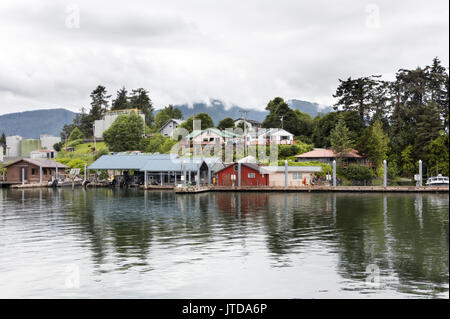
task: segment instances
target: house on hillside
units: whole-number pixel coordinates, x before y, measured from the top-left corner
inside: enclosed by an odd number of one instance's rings
[[[333,161],[338,159],[338,155],[334,153],[331,149],[314,149],[314,150],[306,153],[295,156],[297,162],[307,162],[316,161],[332,165]],[[362,165],[371,166],[371,162],[366,158],[358,153],[359,152],[353,149],[347,153],[340,156],[339,157],[343,162],[344,167],[350,164],[355,164]]]
[[[209,145],[224,145],[227,143],[236,143],[242,140],[242,136],[226,130],[220,130],[216,128],[210,128],[203,130],[196,130],[191,133],[187,135],[187,139],[189,139],[193,145],[200,145],[204,146]]]
[[[246,136],[246,141],[247,145],[274,145],[272,144],[281,145],[291,145],[295,144],[294,138],[293,134],[283,129],[277,128],[271,128],[267,129],[263,129],[253,130],[249,132]]]
[[[37,150],[30,152],[30,158],[33,159],[54,159],[56,156],[56,151],[52,150]]]
[[[171,119],[165,123],[158,131],[159,133],[165,137],[169,137],[173,138],[174,137],[174,133],[176,129],[177,128],[181,125],[183,121],[179,119]]]
[[[45,183],[50,181],[54,178],[60,176],[65,175],[66,171],[69,167],[53,160],[45,159],[36,159],[24,158],[5,165],[7,172],[6,181],[9,183]]]

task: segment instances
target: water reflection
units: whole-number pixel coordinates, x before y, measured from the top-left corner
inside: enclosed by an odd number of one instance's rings
[[[125,272],[162,272],[181,263],[195,264],[206,263],[205,272],[211,272],[207,265],[220,254],[231,260],[239,260],[244,266],[255,254],[262,266],[279,273],[292,268],[301,276],[302,269],[314,266],[318,271],[311,276],[320,275],[320,271],[336,273],[338,291],[366,291],[364,284],[367,265],[374,264],[380,268],[385,291],[411,295],[448,296],[448,195],[331,194],[235,193],[206,193],[194,195],[176,195],[170,192],[102,189],[92,190],[41,189],[37,190],[0,190],[0,225],[2,229],[1,240],[11,237],[17,242],[48,240],[48,236],[54,236],[68,242],[84,251],[88,251],[93,275],[114,270]],[[2,258],[14,259],[15,253],[7,247],[1,253]],[[313,258],[318,259],[327,258],[327,263],[304,264]],[[360,283],[355,286],[348,283]]]

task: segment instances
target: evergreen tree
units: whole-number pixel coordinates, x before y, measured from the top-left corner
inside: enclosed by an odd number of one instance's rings
[[[298,118],[295,112],[289,106],[280,96],[269,102],[266,108],[269,112],[269,114],[262,123],[262,127],[267,128],[282,128],[291,133],[297,136],[299,132]]]
[[[3,131],[0,137],[0,146],[2,146],[5,152],[6,150],[6,136],[4,132]]]
[[[129,102],[128,93],[124,86],[118,92],[117,90],[117,95],[116,99],[113,100],[111,110],[119,110],[128,109],[129,107]]]
[[[69,138],[68,136],[68,141],[71,142],[79,139],[83,139],[84,137],[84,135],[78,127],[75,127],[70,134]]]
[[[97,88],[91,92],[90,96],[92,101],[91,102],[91,108],[89,112],[90,119],[89,119],[92,123],[96,120],[100,120],[106,112],[108,110],[109,104],[108,99],[112,96],[108,95],[107,96],[107,91],[105,87],[100,85]]]
[[[387,154],[389,150],[388,143],[389,145],[389,137],[383,132],[382,125],[380,121],[376,121],[374,124],[366,128],[360,139],[359,139],[357,148],[360,154],[364,154],[367,158],[371,160],[375,168],[379,167],[382,161],[387,158]]]
[[[344,119],[340,118],[334,129],[331,131],[330,138],[331,148],[333,151],[339,157],[351,151],[353,146],[353,142],[351,139],[349,130],[345,124]]]
[[[360,117],[363,122],[370,121],[370,115],[376,105],[378,108],[382,107],[380,100],[380,90],[375,90],[381,85],[385,86],[384,82],[378,81],[379,76],[372,76],[370,77],[364,77],[356,79],[349,78],[346,80],[339,80],[340,84],[337,89],[333,97],[338,99],[338,101],[334,107],[336,111],[340,108],[345,111],[357,111]]]
[[[148,94],[149,92],[146,90],[142,88],[137,88],[139,89],[132,90],[132,94],[130,98],[130,107],[132,108],[136,108],[140,110],[144,113],[145,117],[145,122],[148,127],[152,127],[152,124],[154,120],[153,115],[153,107],[152,102]]]

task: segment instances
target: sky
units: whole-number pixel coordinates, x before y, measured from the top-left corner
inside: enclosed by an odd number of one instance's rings
[[[334,104],[333,96],[340,79],[377,74],[391,80],[398,69],[429,65],[436,55],[447,68],[449,64],[449,0],[384,0],[380,1],[348,0],[276,0],[166,0],[90,1],[1,0],[0,8],[0,114],[47,108],[65,108],[76,112],[90,104],[89,94],[98,85],[104,85],[114,98],[118,89],[124,86],[129,90],[141,87],[148,89],[155,107],[209,101],[214,98],[224,101],[227,106],[236,105],[246,108],[263,109],[276,95],[287,99],[299,99],[326,105]]]

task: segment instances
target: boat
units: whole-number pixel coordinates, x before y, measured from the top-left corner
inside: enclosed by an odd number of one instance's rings
[[[438,176],[428,178],[427,182],[426,183],[427,186],[449,186],[449,177],[442,176],[440,173]]]

